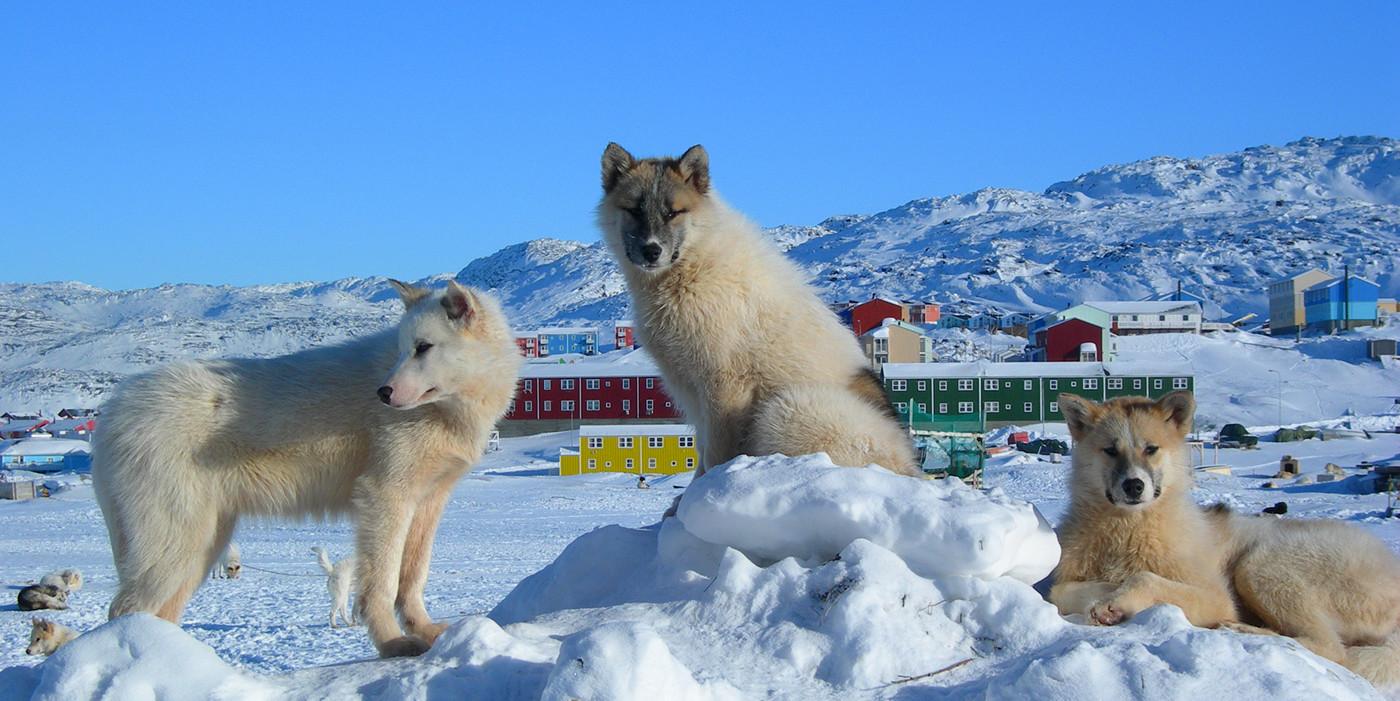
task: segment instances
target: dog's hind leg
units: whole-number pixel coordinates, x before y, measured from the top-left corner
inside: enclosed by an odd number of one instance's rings
[[[432,644],[446,627],[446,623],[434,623],[427,611],[423,597],[427,579],[432,547],[440,518],[455,479],[443,479],[431,489],[424,501],[420,503],[415,513],[405,546],[400,572],[396,608],[400,612],[405,627],[411,634],[416,635]]]

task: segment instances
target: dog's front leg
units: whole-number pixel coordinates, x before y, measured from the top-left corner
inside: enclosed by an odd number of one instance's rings
[[[429,490],[415,512],[402,555],[402,566],[400,570],[396,606],[409,633],[420,637],[432,644],[446,627],[447,623],[434,623],[426,610],[423,594],[426,585],[433,542],[444,507],[456,479],[445,478]]]
[[[1143,610],[1159,603],[1170,603],[1181,608],[1187,619],[1195,626],[1213,628],[1238,618],[1232,598],[1223,581],[1216,585],[1205,583],[1185,583],[1167,579],[1151,572],[1140,572],[1131,576],[1109,597],[1091,606],[1087,615],[1090,623],[1101,625],[1114,625],[1130,619]]]
[[[1088,615],[1090,609],[1094,604],[1107,598],[1119,588],[1120,584],[1098,581],[1072,581],[1070,582],[1057,582],[1049,592],[1049,601],[1056,606],[1059,613],[1064,616],[1076,614]]]
[[[401,561],[414,510],[404,485],[377,479],[358,486],[354,500],[357,522],[357,577],[358,587],[356,609],[381,657],[417,656],[427,651],[431,645],[421,638],[405,636],[396,618],[394,608]]]

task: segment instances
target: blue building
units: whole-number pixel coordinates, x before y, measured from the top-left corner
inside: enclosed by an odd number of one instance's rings
[[[0,451],[0,468],[45,473],[73,470],[78,471],[90,470],[91,464],[89,442],[81,440],[54,438],[45,435],[32,437],[12,443]]]
[[[1375,283],[1356,276],[1346,275],[1313,285],[1303,292],[1304,312],[1306,328],[1324,333],[1332,333],[1376,324],[1378,313],[1379,286]]]
[[[559,327],[538,329],[538,355],[544,357],[568,354],[597,355],[597,338],[599,331],[597,327]]]

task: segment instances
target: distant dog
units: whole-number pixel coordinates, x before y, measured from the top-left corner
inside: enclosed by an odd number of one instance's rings
[[[602,158],[603,198],[597,212],[604,240],[623,269],[639,324],[638,332],[665,377],[667,387],[698,431],[701,462],[696,476],[739,455],[827,453],[836,464],[850,466],[876,464],[900,474],[919,475],[914,448],[852,334],[805,283],[803,273],[768,242],[752,223],[728,207],[710,187],[708,157],[702,146],[694,146],[681,157],[637,160],[617,144],[609,144]]]
[[[1380,540],[1344,523],[1234,515],[1223,504],[1203,510],[1190,497],[1192,474],[1185,441],[1196,405],[1188,392],[1174,392],[1155,402],[1145,398],[1119,398],[1100,405],[1072,395],[1060,394],[1059,403],[1075,441],[1070,510],[1059,532],[1062,556],[1049,597],[1062,614],[1084,614],[1091,624],[1115,625],[1158,603],[1175,604],[1194,625],[1259,632],[1255,625],[1294,638],[1315,653],[1348,667],[1382,689],[1400,684],[1400,561]]]
[[[23,587],[17,595],[17,606],[20,611],[29,611],[49,609],[56,610],[65,610],[69,608],[66,603],[67,593],[63,588],[50,584],[39,584]]]
[[[81,572],[75,568],[65,568],[48,574],[41,578],[40,583],[55,586],[67,592],[71,592],[78,591],[82,588],[83,580]]]
[[[95,492],[107,522],[120,585],[108,613],[112,618],[143,610],[175,623],[228,542],[240,516],[353,516],[357,525],[358,609],[381,656],[416,655],[427,650],[446,625],[433,622],[422,600],[433,538],[452,485],[483,455],[493,427],[511,402],[521,359],[499,303],[492,296],[451,282],[440,292],[393,282],[406,307],[399,327],[335,346],[312,349],[278,358],[178,363],[122,382],[102,409],[104,425],[95,438],[92,470]]]
[[[64,625],[36,617],[32,619],[32,626],[29,645],[26,649],[26,654],[31,655],[39,654],[50,655],[79,636],[79,633]]]
[[[349,599],[354,580],[354,573],[356,566],[356,557],[348,556],[332,564],[324,548],[318,546],[311,549],[318,557],[318,564],[327,574],[327,587],[332,599],[329,617],[331,628],[337,628],[337,614],[347,626],[356,626],[360,623],[357,617],[353,617],[349,605]]]
[[[241,553],[236,543],[230,542],[209,573],[211,578],[239,579],[241,574]]]

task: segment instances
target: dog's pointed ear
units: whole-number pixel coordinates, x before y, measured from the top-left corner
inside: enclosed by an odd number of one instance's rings
[[[1077,395],[1063,393],[1058,396],[1058,406],[1065,419],[1073,439],[1079,441],[1086,435],[1098,416],[1100,410],[1098,406],[1092,402]]]
[[[449,280],[447,289],[441,301],[442,306],[446,312],[449,319],[465,327],[470,326],[475,317],[477,302],[471,291],[454,280]]]
[[[1156,405],[1167,417],[1168,422],[1174,426],[1180,434],[1185,435],[1191,431],[1195,408],[1194,396],[1188,391],[1179,389],[1159,399]]]
[[[681,175],[699,192],[703,194],[709,190],[709,174],[708,155],[702,145],[696,144],[685,152],[679,161],[677,167]]]
[[[621,178],[636,162],[632,155],[615,142],[610,142],[606,148],[602,157],[602,183],[605,193],[609,193],[614,189]]]
[[[431,290],[421,287],[413,286],[394,279],[387,280],[394,288],[401,298],[406,308],[410,308],[423,299],[431,294]]]

